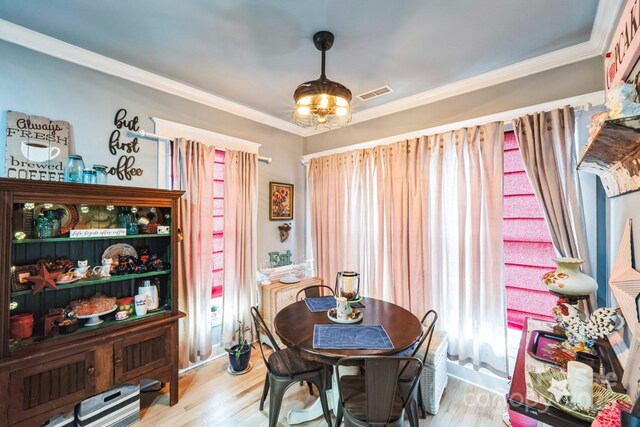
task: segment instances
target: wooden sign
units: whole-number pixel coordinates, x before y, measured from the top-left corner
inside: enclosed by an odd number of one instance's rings
[[[113,228],[111,229],[78,229],[70,230],[70,238],[81,238],[104,237],[113,237],[126,236],[126,228]]]
[[[52,121],[48,118],[36,116],[29,116],[21,112],[7,111],[7,120],[5,154],[5,165],[4,176],[11,178],[52,181],[64,181],[63,165],[67,158],[70,139],[70,123],[63,121]]]
[[[268,253],[270,261],[274,267],[279,267],[293,264],[292,263],[291,258],[292,255],[289,249],[286,253],[270,252]]]
[[[640,35],[638,31],[640,24],[640,0],[627,0],[626,4],[608,50],[605,56],[605,86],[607,90],[619,81],[626,81],[640,56]]]

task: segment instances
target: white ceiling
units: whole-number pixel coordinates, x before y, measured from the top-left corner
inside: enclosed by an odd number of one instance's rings
[[[477,82],[480,76],[510,77],[505,71],[535,66],[551,67],[601,53],[603,40],[593,40],[606,34],[622,0],[595,0],[402,0],[330,0],[320,1],[286,0],[193,0],[177,2],[169,0],[120,0],[100,1],[66,0],[0,1],[1,38],[41,50],[21,39],[39,36],[31,32],[21,33],[12,23],[78,47],[74,55],[84,52],[85,60],[91,52],[129,65],[163,77],[163,85],[171,81],[182,83],[181,91],[197,92],[200,98],[220,101],[222,109],[234,112],[253,111],[257,120],[295,131],[289,124],[293,91],[299,83],[319,77],[320,55],[310,39],[317,30],[330,30],[337,36],[334,46],[327,54],[327,77],[348,86],[353,92],[354,122],[412,106],[410,101],[426,103],[442,87],[466,90],[459,82]],[[355,95],[389,84],[394,93],[366,102],[360,101]],[[69,50],[68,46],[61,44],[57,48]],[[45,45],[54,46],[48,38]]]

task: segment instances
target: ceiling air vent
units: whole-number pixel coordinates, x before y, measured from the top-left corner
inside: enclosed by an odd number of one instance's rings
[[[382,96],[392,92],[393,90],[388,86],[384,86],[379,88],[378,88],[368,92],[358,95],[358,96],[362,101],[366,101],[372,99],[376,97]]]

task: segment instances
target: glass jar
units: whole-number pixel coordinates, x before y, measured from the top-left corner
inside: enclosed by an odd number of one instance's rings
[[[137,234],[137,226],[134,215],[131,211],[131,207],[120,207],[116,215],[116,224],[117,228],[123,228],[127,230],[127,234]]]
[[[58,212],[54,210],[44,210],[44,216],[48,223],[48,227],[50,228],[50,237],[59,237],[60,235],[61,223]]]
[[[43,239],[52,237],[52,231],[51,226],[47,218],[42,213],[35,219],[35,234],[37,239]]]
[[[96,173],[97,179],[96,183],[104,185],[108,184],[108,179],[107,166],[103,165],[99,165],[95,164],[97,165],[93,165],[93,169],[94,169]]]
[[[70,182],[81,183],[82,181],[83,171],[85,167],[82,156],[74,154],[69,154],[66,162],[64,166],[64,182]]]
[[[95,170],[91,169],[84,169],[82,176],[82,183],[89,184],[96,184],[97,182],[97,175]]]

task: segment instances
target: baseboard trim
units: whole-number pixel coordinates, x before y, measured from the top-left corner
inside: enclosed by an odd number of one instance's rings
[[[503,396],[508,392],[509,386],[508,380],[505,378],[499,377],[485,370],[476,371],[468,365],[466,366],[461,365],[454,361],[448,360],[447,363],[447,371],[449,376],[468,383],[492,393]]]

